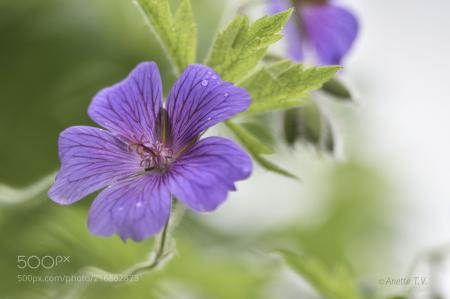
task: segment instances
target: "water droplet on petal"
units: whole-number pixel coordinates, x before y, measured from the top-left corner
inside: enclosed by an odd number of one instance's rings
[[[209,116],[207,120],[209,121],[212,120],[211,116],[210,118]]]
[[[225,94],[224,92],[224,97],[228,97],[229,95],[229,93],[227,91]]]
[[[119,212],[123,210],[124,209],[121,205],[118,209]]]
[[[142,206],[142,203],[141,202],[137,202],[136,204],[136,208],[137,206],[138,208]]]
[[[201,83],[201,85],[206,87],[208,85],[208,81],[207,80],[203,80]]]
[[[213,75],[211,78],[214,80],[218,79],[217,78],[217,76]]]

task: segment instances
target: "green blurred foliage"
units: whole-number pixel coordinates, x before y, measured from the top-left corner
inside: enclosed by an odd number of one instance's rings
[[[176,237],[177,243],[177,255],[161,270],[142,277],[136,283],[96,283],[88,284],[41,283],[17,282],[17,275],[76,275],[78,270],[87,265],[95,266],[114,272],[119,272],[138,262],[146,259],[152,240],[139,243],[130,242],[124,243],[118,237],[108,238],[99,238],[90,234],[86,226],[86,207],[80,203],[70,208],[56,205],[47,200],[46,196],[40,196],[31,202],[21,205],[1,209],[0,233],[4,236],[8,235],[8,241],[0,243],[0,252],[4,258],[0,259],[0,277],[3,281],[0,285],[0,295],[9,298],[60,298],[68,292],[73,292],[75,287],[79,288],[81,298],[97,298],[101,297],[114,298],[158,298],[167,291],[164,282],[174,285],[183,285],[194,294],[200,294],[205,298],[257,298],[261,286],[268,281],[274,273],[270,271],[261,271],[261,265],[252,265],[241,251],[220,250],[210,239],[206,240],[212,247],[202,247],[203,242],[196,242],[197,238],[191,238],[189,221],[185,222],[180,232]],[[72,257],[70,264],[61,264],[50,270],[42,269],[17,269],[17,255],[24,256],[54,256],[63,255]],[[176,286],[169,291],[176,290]],[[193,228],[197,227],[194,222]]]
[[[18,185],[29,183],[43,174],[55,170],[58,164],[56,142],[59,131],[68,126],[78,124],[90,124],[86,111],[91,98],[102,88],[120,80],[139,62],[145,60],[153,60],[159,63],[166,92],[175,78],[159,45],[149,30],[141,14],[132,1],[110,0],[25,0],[21,1],[9,0],[1,0],[0,7],[0,137],[0,181]],[[194,2],[193,8],[198,26],[200,56],[205,57],[221,15],[222,1],[199,0]]]
[[[321,260],[329,267],[333,267],[340,263],[344,264],[359,272],[364,272],[371,263],[370,257],[375,256],[380,248],[388,249],[384,246],[389,243],[390,235],[385,233],[392,225],[386,217],[390,208],[390,194],[389,185],[377,171],[361,163],[354,161],[350,161],[333,167],[321,179],[319,184],[328,205],[326,215],[318,224],[311,227],[304,227],[294,222],[291,227],[284,227],[273,232],[269,238],[269,242],[276,244],[284,244],[292,250],[315,256]],[[375,258],[373,262],[377,262]]]
[[[359,299],[363,298],[354,279],[346,267],[341,266],[337,267],[332,271],[322,264],[320,260],[302,256],[282,249],[281,253],[291,267],[300,275],[310,282],[325,298],[334,299]]]

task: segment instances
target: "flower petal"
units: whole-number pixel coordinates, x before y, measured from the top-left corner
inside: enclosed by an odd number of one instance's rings
[[[167,105],[168,115],[171,126],[170,133],[170,137],[173,149],[176,151],[180,150],[191,142],[202,132],[208,128],[237,114],[247,109],[250,104],[250,98],[246,90],[241,88],[236,87],[231,83],[222,81],[218,74],[214,72],[211,68],[201,65],[190,65],[176,82],[172,89],[168,98]]]
[[[210,137],[201,140],[186,152],[173,164],[168,177],[168,184],[171,192],[182,202],[195,211],[209,211],[213,210],[226,199],[227,195],[230,190],[235,190],[234,182],[240,180],[246,179],[251,174],[252,164],[250,157],[236,144],[230,140],[219,137]]]
[[[83,126],[69,127],[61,133],[59,139],[59,155],[62,165],[54,184],[50,189],[48,195],[54,201],[60,204],[70,204],[101,188],[105,187],[114,181],[127,177],[139,171],[140,167],[137,155],[128,151],[127,145],[117,138],[113,136],[108,132],[98,128]]]
[[[358,29],[358,22],[354,15],[346,9],[332,5],[310,5],[302,8],[301,14],[308,37],[312,45],[316,50],[320,63],[325,65],[336,64],[340,64],[343,58],[350,49],[357,35]]]
[[[159,71],[157,65],[153,62],[145,62],[138,65],[129,75],[126,79],[110,87],[101,90],[94,98],[88,110],[89,115],[95,122],[114,133],[119,135],[130,142],[152,141],[156,140],[156,121],[162,105],[162,85]]]
[[[287,23],[284,30],[285,30],[287,45],[288,54],[291,59],[298,62],[302,61],[304,58],[302,37],[299,28],[301,22],[297,19],[296,10]],[[270,7],[270,13],[275,14],[288,9],[292,7],[292,6],[289,0],[272,0]]]
[[[149,175],[131,180],[118,183],[111,186],[100,193],[94,201],[89,212],[88,227],[92,233],[103,236],[109,236],[117,232],[123,240],[130,238],[136,241],[140,241],[161,231],[168,219],[171,207],[171,201],[169,192],[162,182],[162,177],[155,175],[152,176]]]

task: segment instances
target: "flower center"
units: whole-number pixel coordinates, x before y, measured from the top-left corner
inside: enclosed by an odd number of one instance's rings
[[[155,171],[164,173],[168,170],[168,166],[173,162],[174,158],[173,151],[164,144],[160,142],[156,142],[152,144],[133,144],[129,146],[130,149],[135,151],[141,158],[140,166],[143,167],[146,172],[150,172]]]

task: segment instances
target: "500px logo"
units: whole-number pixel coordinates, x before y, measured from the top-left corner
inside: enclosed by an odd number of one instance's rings
[[[70,256],[38,256],[32,255],[34,256],[17,256],[17,268],[22,269],[39,269],[37,268],[51,269],[61,264],[66,263],[70,263]]]

